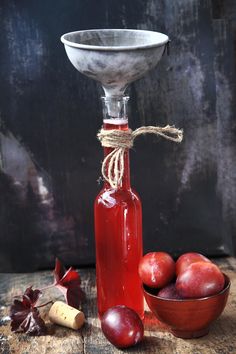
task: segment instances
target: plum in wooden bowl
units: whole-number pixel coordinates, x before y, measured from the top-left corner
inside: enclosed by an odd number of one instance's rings
[[[197,338],[206,335],[209,331],[210,324],[220,316],[224,309],[228,298],[230,286],[230,280],[227,275],[223,274],[225,281],[224,288],[217,294],[201,298],[185,299],[173,299],[165,298],[155,295],[156,289],[150,288],[143,283],[143,288],[144,296],[150,309],[157,318],[159,320],[168,326],[173,334],[177,337],[184,338]]]

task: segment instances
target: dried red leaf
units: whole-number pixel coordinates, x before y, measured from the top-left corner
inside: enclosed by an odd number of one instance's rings
[[[27,288],[22,296],[22,300],[14,300],[14,302],[10,309],[11,325],[11,330],[15,332],[24,332],[30,335],[41,335],[46,333],[46,326],[44,322],[40,316],[37,307],[35,306],[38,300],[41,295],[41,291],[37,289],[33,290],[32,287]]]
[[[66,272],[66,270],[64,266],[57,257],[55,263],[54,275],[55,281],[56,283],[60,281],[60,280],[64,275]]]
[[[38,289],[33,290],[31,285],[31,287],[26,288],[24,295],[23,293],[23,303],[26,305],[31,306],[35,306],[37,302],[38,301],[40,296],[41,296],[42,292]]]
[[[66,271],[65,267],[64,266],[59,260],[60,259],[56,259],[56,262],[54,272],[54,280],[55,278],[54,284],[63,294],[67,303],[71,306],[76,308],[80,308],[79,307],[84,296],[84,292],[82,290],[80,286],[81,282],[80,277],[78,272],[71,267]]]

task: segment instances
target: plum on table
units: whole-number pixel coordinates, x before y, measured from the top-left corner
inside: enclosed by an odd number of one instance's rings
[[[101,320],[101,327],[103,332],[105,336],[112,344],[118,348],[126,348],[135,345],[143,339],[144,329],[143,324],[140,318],[137,313],[133,310],[123,305],[117,305],[107,310],[104,314]]]

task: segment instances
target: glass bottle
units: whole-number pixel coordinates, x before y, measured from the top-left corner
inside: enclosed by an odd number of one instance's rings
[[[127,150],[124,155],[124,174],[121,186],[115,189],[110,186],[109,182],[105,181],[102,189],[96,198],[94,207],[95,221],[96,263],[97,299],[99,318],[109,308],[121,304],[125,305],[133,309],[143,318],[144,312],[143,296],[141,286],[141,282],[138,275],[138,265],[143,253],[142,246],[142,211],[141,202],[139,197],[130,185],[129,151]],[[129,97],[103,97],[103,129],[114,129],[127,130],[128,126],[127,105]],[[113,149],[105,147],[104,152],[105,158]]]

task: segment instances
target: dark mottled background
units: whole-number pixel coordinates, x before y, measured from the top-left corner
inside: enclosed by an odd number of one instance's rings
[[[140,138],[131,154],[132,184],[142,197],[143,207],[144,239],[145,250],[167,250],[175,256],[184,251],[195,250],[210,255],[226,255],[234,253],[236,242],[236,133],[235,106],[235,58],[236,4],[235,0],[135,0],[112,1],[108,0],[65,0],[49,1],[27,0],[0,0],[0,116],[1,122],[0,143],[2,168],[0,174],[0,271],[20,271],[51,267],[57,254],[67,264],[86,265],[94,262],[93,201],[101,186],[97,183],[100,173],[102,150],[96,138],[96,133],[102,122],[98,85],[76,72],[67,58],[59,38],[61,34],[74,30],[93,28],[134,28],[161,31],[169,35],[171,39],[170,56],[165,56],[157,68],[130,87],[130,124],[132,128],[144,125],[164,125],[168,123],[184,128],[185,138],[183,144],[179,145],[150,136]]]

